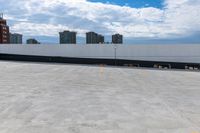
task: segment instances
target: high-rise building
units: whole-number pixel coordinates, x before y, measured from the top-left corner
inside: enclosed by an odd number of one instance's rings
[[[76,44],[76,34],[78,33],[74,32],[68,31],[64,31],[59,33],[60,37],[60,44]]]
[[[15,34],[10,33],[10,44],[22,44],[22,35],[21,34],[13,33]]]
[[[27,39],[27,44],[39,44],[41,43],[36,40],[37,39],[30,38],[32,39]]]
[[[86,35],[86,43],[89,44],[96,44],[97,42],[97,38],[98,34],[94,32],[87,32]]]
[[[104,36],[99,34],[97,39],[97,43],[102,44],[104,43]]]
[[[5,19],[3,19],[3,14],[0,14],[0,44],[8,44],[9,42],[9,25],[8,27],[7,23]]]
[[[104,36],[101,35],[94,32],[87,32],[86,35],[86,43],[89,44],[95,44],[104,43]]]
[[[123,35],[117,34],[113,35],[112,36],[112,43],[115,44],[123,44]]]

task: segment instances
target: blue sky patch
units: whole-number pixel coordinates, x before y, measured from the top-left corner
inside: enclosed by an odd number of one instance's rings
[[[93,2],[98,2],[107,3],[123,6],[128,6],[136,8],[149,7],[162,8],[163,6],[163,0],[87,0]]]

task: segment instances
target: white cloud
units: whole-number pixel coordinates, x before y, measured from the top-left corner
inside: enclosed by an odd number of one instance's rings
[[[17,32],[23,32],[23,34],[32,35],[36,35],[55,36],[61,30],[74,30],[81,33],[82,36],[85,31],[93,30],[99,32],[103,34],[110,34],[118,32],[128,37],[149,37],[166,38],[187,36],[196,32],[200,32],[200,17],[197,16],[200,14],[200,0],[165,0],[165,7],[162,9],[152,7],[140,8],[133,8],[125,6],[120,6],[109,4],[98,3],[94,3],[84,0],[28,0],[9,0],[9,4],[3,5],[7,8],[11,8],[7,10],[8,19],[16,18],[16,20],[25,20],[27,21],[13,23],[11,26],[12,31]],[[2,0],[0,0],[0,4],[3,4]],[[16,17],[16,11],[18,15]]]
[[[58,32],[65,30],[65,29],[79,31],[81,33],[87,32],[85,30],[79,29],[72,29],[69,27],[58,24],[59,25],[45,24],[38,24],[26,22],[21,22],[19,23],[18,23],[13,26],[12,25],[12,30],[17,32],[18,31],[23,31],[24,34],[30,35],[35,36],[33,35],[42,36],[54,36],[58,35]]]

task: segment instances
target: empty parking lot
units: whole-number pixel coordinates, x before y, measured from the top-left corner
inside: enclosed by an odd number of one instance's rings
[[[200,72],[176,71],[167,71],[143,69],[95,66],[62,64],[33,63],[0,61],[0,133],[200,133]]]

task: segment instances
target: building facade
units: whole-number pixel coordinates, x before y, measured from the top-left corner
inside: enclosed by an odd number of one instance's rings
[[[35,39],[31,39],[33,38],[27,40],[27,44],[40,44],[40,42],[39,42]]]
[[[118,34],[114,34],[113,36],[112,34],[112,43],[115,44],[123,44],[123,35]]]
[[[0,44],[8,44],[10,39],[9,36],[9,25],[8,27],[7,23],[5,19],[3,19],[3,14],[0,14]]]
[[[86,35],[86,43],[89,44],[96,44],[97,42],[97,38],[98,34],[94,32],[87,32]]]
[[[59,33],[60,37],[60,44],[76,44],[76,34],[78,33],[74,32],[68,31],[64,31]]]
[[[10,43],[13,44],[22,44],[22,35],[21,34],[13,33],[15,34],[10,33]]]
[[[102,44],[104,44],[104,36],[99,34],[98,36],[97,43]]]
[[[104,36],[96,33],[94,32],[87,32],[86,35],[86,44],[100,44],[98,43],[103,44],[104,42]]]

